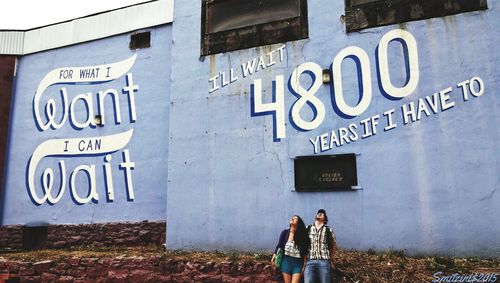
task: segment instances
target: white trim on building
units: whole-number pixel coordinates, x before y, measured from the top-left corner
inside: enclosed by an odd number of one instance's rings
[[[94,40],[124,33],[140,29],[171,23],[173,22],[173,0],[155,0],[117,9],[83,17],[64,22],[23,31],[0,30],[0,54],[11,55],[23,55],[61,47]]]

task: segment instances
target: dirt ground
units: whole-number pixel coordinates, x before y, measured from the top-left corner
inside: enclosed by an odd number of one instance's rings
[[[339,250],[336,255],[336,264],[334,274],[337,282],[468,282],[500,282],[500,259],[496,258],[487,259],[483,258],[416,257],[410,257],[399,251],[389,251],[381,253],[370,251],[353,251]],[[28,252],[16,251],[0,251],[0,260],[10,260],[28,262],[34,262],[46,260],[57,261],[64,258],[79,257],[109,258],[111,257],[158,256],[175,259],[180,259],[195,263],[212,262],[254,262],[270,263],[271,253],[212,252],[194,252],[165,250],[161,247],[155,246],[153,247],[116,248],[101,248],[85,247],[69,250],[49,250]]]

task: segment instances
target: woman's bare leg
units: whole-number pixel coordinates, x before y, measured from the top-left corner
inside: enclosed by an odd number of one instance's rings
[[[292,275],[286,273],[282,273],[283,275],[284,283],[291,283],[292,281]]]
[[[295,273],[297,274],[293,274],[291,277],[291,283],[300,283],[301,274],[299,273]]]

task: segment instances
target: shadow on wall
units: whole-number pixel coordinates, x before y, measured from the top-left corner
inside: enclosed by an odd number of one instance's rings
[[[11,99],[13,91],[13,86],[16,58],[15,56],[10,56],[0,55],[0,101],[1,99],[0,108],[0,226],[3,222],[4,184],[5,184],[4,177],[6,159],[6,155],[8,139],[10,117]]]

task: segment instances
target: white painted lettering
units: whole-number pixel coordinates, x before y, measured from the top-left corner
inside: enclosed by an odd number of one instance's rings
[[[281,47],[277,49],[279,51],[280,57],[280,61],[281,63],[284,59],[284,50],[286,46],[287,45],[282,45]]]
[[[339,147],[340,145],[338,138],[335,132],[336,131],[331,131],[330,136],[330,148],[333,148],[334,146]]]
[[[333,73],[334,95],[337,108],[344,114],[350,117],[355,117],[363,113],[367,109],[370,104],[372,96],[370,62],[367,53],[361,48],[355,46],[351,46],[340,51],[334,59],[332,67]],[[342,70],[341,66],[344,59],[352,56],[356,57],[360,64],[360,70],[357,70],[361,73],[362,87],[361,99],[356,106],[350,106],[345,102],[342,83]]]
[[[360,124],[363,125],[363,129],[362,139],[372,136],[374,134],[371,131],[371,127],[369,126],[370,118],[368,118],[361,121]]]
[[[314,95],[318,91],[322,84],[321,80],[322,74],[322,69],[318,64],[311,62],[307,62],[298,66],[294,71],[291,76],[290,84],[291,90],[299,96],[299,98],[293,105],[291,109],[291,117],[296,126],[303,130],[312,130],[318,127],[323,121],[325,117],[325,107],[321,100]],[[304,120],[301,116],[301,110],[306,104],[313,108],[315,115],[311,121]],[[312,85],[308,88],[301,87],[300,78],[302,74],[308,74],[313,80]]]
[[[442,111],[444,111],[451,108],[455,106],[455,102],[449,100],[452,100],[448,94],[449,93],[452,91],[452,88],[450,87],[439,92],[440,101],[441,103],[441,107]]]
[[[218,77],[219,79],[219,74],[209,79],[209,82],[211,82],[211,86],[212,84],[210,91],[209,89],[209,93],[211,93],[219,89],[220,87],[221,86],[217,85]]]
[[[351,133],[351,135],[349,137],[352,142],[356,141],[358,139],[358,135],[356,131],[357,127],[357,125],[353,123],[351,124],[350,124],[348,128]]]
[[[484,92],[484,84],[481,78],[477,77],[473,77],[470,81],[469,88],[470,91],[473,96],[477,97],[481,96]],[[478,90],[475,89],[475,85],[479,86],[478,87]]]
[[[370,118],[371,122],[371,125],[373,134],[374,136],[377,132],[378,121],[380,117],[379,115],[375,115]]]
[[[346,128],[342,127],[340,128],[339,129],[340,144],[343,145],[344,145],[344,141],[346,145],[347,144],[350,142],[348,136],[348,130]]]
[[[247,77],[248,75],[252,75],[255,69],[255,64],[257,60],[255,57],[254,59],[249,61],[245,64],[245,63],[241,65],[243,77]]]
[[[435,115],[438,111],[438,107],[439,105],[438,98],[438,93],[435,93],[431,96],[426,96],[425,99],[428,104]]]
[[[132,73],[128,73],[126,76],[126,86],[122,89],[124,93],[128,94],[130,116],[130,120],[131,122],[135,122],[137,118],[135,103],[135,94],[139,89],[139,85],[134,85]]]
[[[469,80],[464,80],[466,81],[460,82],[461,83],[457,84],[457,88],[458,87],[462,89],[463,100],[466,101],[468,100],[468,94],[467,85],[469,84]]]
[[[218,73],[220,74],[222,84],[220,85],[223,87],[227,86],[229,84],[229,80],[226,80],[226,74],[227,73],[223,72]]]
[[[72,196],[75,201],[79,204],[85,204],[93,200],[98,201],[98,196],[95,177],[95,165],[81,165],[76,167],[71,175],[70,180],[70,184]],[[89,179],[89,191],[87,197],[80,197],[76,191],[77,190],[76,186],[75,181],[77,174],[81,171],[86,173]]]
[[[113,201],[114,199],[114,193],[113,180],[111,170],[111,166],[109,162],[111,161],[112,157],[110,154],[107,154],[104,159],[105,163],[103,166],[104,166],[105,176],[105,184],[107,193],[107,197],[108,201]]]
[[[130,162],[130,157],[128,148],[123,151],[123,163],[120,163],[119,168],[123,170],[124,170],[126,181],[127,192],[129,200],[134,200],[135,198],[133,184],[131,170],[135,169],[135,162]]]
[[[317,154],[318,152],[319,145],[318,147],[319,141],[319,137],[318,135],[315,139],[311,138],[309,140],[312,144],[314,148],[314,154]]]
[[[402,108],[404,122],[402,123],[405,125],[409,123],[411,120],[411,122],[415,122],[416,120],[416,115],[414,102],[411,102],[411,103],[403,105]]]
[[[286,137],[285,126],[284,82],[284,77],[281,75],[279,75],[274,82],[275,87],[273,88],[275,101],[271,103],[264,103],[262,93],[262,84],[261,79],[254,80],[254,83],[251,88],[251,100],[253,112],[252,115],[255,116],[266,114],[271,114],[275,116],[276,123],[274,131],[274,139],[278,140]]]
[[[419,80],[419,65],[417,44],[415,39],[411,33],[402,29],[395,29],[386,33],[379,42],[378,51],[380,82],[385,92],[392,97],[397,98],[402,98],[411,94],[417,87]],[[409,72],[409,79],[405,86],[400,88],[394,86],[391,82],[389,71],[388,52],[388,46],[390,42],[398,39],[402,39],[401,43],[406,45],[407,49]]]
[[[392,117],[395,111],[395,109],[391,109],[387,111],[382,114],[387,117],[387,125],[388,126],[384,127],[384,131],[388,131],[395,128],[396,126],[396,125],[393,121]]]
[[[261,70],[266,68],[265,61],[264,57],[262,55],[259,59],[259,62],[255,71],[258,72],[259,70],[260,68]]]
[[[70,115],[70,120],[73,126],[74,125],[77,129],[82,129],[89,126],[89,125],[93,124],[93,119],[94,115],[93,113],[94,109],[92,99],[92,93],[88,93],[84,94],[80,94],[78,95],[71,101],[69,109]],[[86,110],[84,112],[86,115],[85,121],[81,122],[77,121],[75,111],[75,106],[79,100],[83,103]],[[84,111],[79,111],[79,113],[80,113]]]
[[[98,93],[99,113],[101,116],[101,125],[105,125],[106,121],[105,106],[104,99],[105,101],[106,96],[110,95],[112,97],[113,105],[114,105],[115,121],[118,124],[122,123],[121,122],[121,110],[120,105],[119,94],[116,90],[112,89],[109,89],[105,91],[99,91]],[[90,122],[95,126],[95,125],[94,121]]]
[[[268,53],[267,52],[268,59],[269,57],[269,63],[268,61],[267,67],[274,65],[277,62],[274,60],[274,56],[273,56],[275,52],[274,50],[272,51]]]
[[[329,149],[328,144],[328,134],[322,134],[324,135],[320,135],[320,139],[321,143],[320,142],[321,148],[321,150],[322,152],[327,150]]]
[[[232,83],[238,80],[238,77],[236,76],[234,76],[234,71],[232,67],[230,70],[230,83]]]
[[[419,120],[421,119],[421,115],[423,111],[424,112],[426,116],[430,116],[430,113],[428,109],[424,98],[420,98],[418,102],[417,118],[415,119]]]

